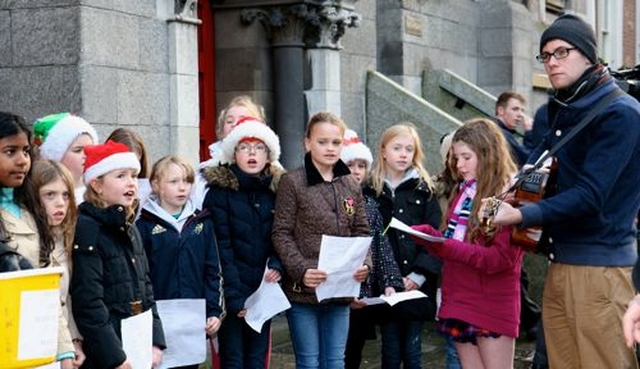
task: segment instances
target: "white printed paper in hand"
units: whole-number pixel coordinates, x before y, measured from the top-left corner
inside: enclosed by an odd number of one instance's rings
[[[323,235],[322,238],[319,257],[318,269],[324,271],[328,274],[327,280],[315,288],[318,302],[328,298],[351,297],[358,297],[360,290],[360,282],[355,280],[354,275],[357,269],[363,265],[372,240],[372,237],[340,237]]]
[[[50,290],[22,291],[20,299],[20,314],[18,344],[18,360],[25,360],[42,358],[55,355],[58,345],[58,317],[60,313],[60,289]]]
[[[443,242],[447,239],[443,237],[438,237],[423,233],[415,230],[410,227],[401,221],[394,217],[391,220],[388,227],[393,228],[431,242]]]
[[[398,303],[403,301],[421,298],[429,297],[419,290],[411,290],[413,291],[400,292],[392,294],[388,296],[383,295],[379,297],[375,297],[365,298],[361,300],[368,305],[374,305],[386,303],[392,306]]]
[[[206,357],[206,335],[205,331],[206,315],[206,299],[172,299],[170,300],[157,300],[156,303],[158,312],[162,321],[167,348],[164,350],[162,362],[160,368],[167,368],[185,366],[199,364],[205,361]]]
[[[121,329],[123,349],[132,368],[152,368],[152,338],[153,324],[152,309],[148,310],[140,314],[121,320]]]
[[[290,308],[291,306],[279,283],[275,282],[267,282],[264,277],[269,269],[266,266],[261,283],[258,289],[246,299],[244,307],[246,310],[245,321],[256,332],[260,333],[265,322],[281,312]]]

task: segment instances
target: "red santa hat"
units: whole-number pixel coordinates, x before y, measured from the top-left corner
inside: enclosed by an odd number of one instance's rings
[[[85,146],[84,150],[86,157],[83,176],[84,183],[87,185],[94,179],[99,177],[111,171],[118,169],[135,169],[139,172],[141,167],[139,160],[135,154],[124,144],[109,140],[104,144]]]
[[[356,132],[350,129],[347,129],[344,135],[343,142],[343,147],[341,153],[341,159],[344,163],[348,164],[351,160],[364,160],[367,164],[367,168],[370,169],[372,164],[373,160],[372,154],[370,150],[365,144],[361,142]]]
[[[269,148],[269,163],[276,163],[280,156],[281,150],[278,136],[273,131],[270,127],[260,120],[253,117],[242,117],[236,124],[227,136],[222,140],[222,149],[224,162],[232,164],[235,160],[235,147],[241,142],[245,141],[258,140],[263,142]]]

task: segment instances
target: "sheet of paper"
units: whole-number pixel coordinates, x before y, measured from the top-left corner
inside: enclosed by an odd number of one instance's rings
[[[428,296],[422,292],[418,290],[412,290],[414,291],[400,292],[396,293],[389,296],[382,295],[378,297],[372,297],[360,299],[368,305],[388,304],[392,306],[402,301],[420,298],[425,298]]]
[[[153,328],[152,323],[153,322],[152,309],[148,310],[140,314],[121,320],[121,329],[123,349],[126,353],[127,359],[131,364],[132,368],[152,368],[152,332]]]
[[[61,308],[59,288],[51,290],[44,290],[24,291],[20,293],[20,308],[18,346],[18,360],[26,360],[44,358],[56,355],[58,344],[58,325],[59,309]]]
[[[246,323],[256,332],[260,333],[265,322],[281,312],[290,308],[291,306],[279,283],[267,282],[264,277],[268,271],[268,267],[265,267],[262,281],[258,289],[246,299],[244,307],[247,310],[245,318]]]
[[[358,297],[360,290],[360,283],[355,280],[354,275],[357,269],[363,265],[365,259],[371,243],[371,237],[340,237],[323,235],[322,238],[319,257],[318,269],[327,272],[328,276],[326,281],[319,285],[316,289],[316,295],[319,301],[329,298],[348,297]]]
[[[385,300],[391,307],[398,303],[404,301],[421,298],[425,298],[428,296],[419,290],[411,290],[413,291],[400,292],[393,294],[389,296],[382,296],[381,298]]]
[[[367,305],[369,306],[374,305],[386,304],[388,302],[381,297],[366,297],[361,299],[359,299]]]
[[[447,239],[443,237],[437,237],[417,231],[412,228],[401,221],[394,217],[391,221],[388,227],[394,228],[401,231],[431,242],[443,242]]]
[[[199,364],[205,361],[206,357],[206,335],[205,331],[206,319],[206,299],[172,299],[170,300],[157,300],[156,304],[163,326],[167,348],[163,351],[163,359],[160,368],[168,368]]]

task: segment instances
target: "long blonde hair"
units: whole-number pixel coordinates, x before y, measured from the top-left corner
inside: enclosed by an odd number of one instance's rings
[[[477,156],[477,167],[476,172],[477,190],[473,202],[472,209],[469,219],[468,239],[473,241],[481,230],[478,215],[481,204],[481,199],[501,194],[506,188],[517,171],[517,167],[512,159],[507,141],[501,131],[495,123],[483,118],[476,118],[466,122],[454,133],[452,145],[461,142],[467,145]],[[457,171],[457,160],[454,155],[450,155],[447,163],[455,181],[460,183],[463,179]],[[456,186],[449,197],[450,207],[460,188]],[[446,227],[446,221],[443,221],[443,226]]]
[[[241,106],[247,109],[250,117],[256,118],[264,122],[265,120],[265,115],[264,108],[260,105],[256,103],[252,100],[250,96],[246,95],[241,95],[232,99],[226,107],[221,111],[217,121],[216,132],[216,136],[218,140],[222,139],[225,122],[228,110],[237,106]]]
[[[377,150],[376,157],[373,164],[370,176],[370,183],[377,196],[381,195],[384,187],[384,183],[387,173],[385,160],[383,156],[384,149],[391,140],[400,135],[407,135],[411,136],[414,142],[415,149],[413,158],[412,165],[417,171],[422,182],[426,183],[430,190],[434,189],[430,174],[423,165],[424,153],[419,135],[413,124],[409,122],[401,122],[388,128],[382,133]]]
[[[65,217],[60,225],[61,233],[63,240],[63,244],[67,254],[70,254],[73,241],[77,217],[77,210],[74,193],[74,182],[71,174],[65,166],[58,162],[51,160],[40,159],[34,162],[32,170],[32,180],[34,191],[36,195],[38,204],[44,209],[39,192],[42,187],[60,179],[64,184],[69,196],[69,202],[67,211]]]

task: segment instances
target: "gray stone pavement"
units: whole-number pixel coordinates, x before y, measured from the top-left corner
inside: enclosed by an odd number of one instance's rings
[[[288,327],[285,316],[277,316],[273,322],[273,342],[271,364],[270,369],[295,369],[295,362],[292,347],[290,341]],[[432,324],[425,324],[425,328],[423,332],[422,351],[422,361],[424,369],[437,369],[445,367],[445,362],[443,344],[443,340],[438,334],[434,332]],[[380,359],[380,340],[378,335],[378,339],[367,341],[363,353],[363,361],[361,365],[361,369],[377,369],[381,368]],[[516,361],[513,369],[526,369],[530,368],[535,343],[519,340],[516,345]]]

